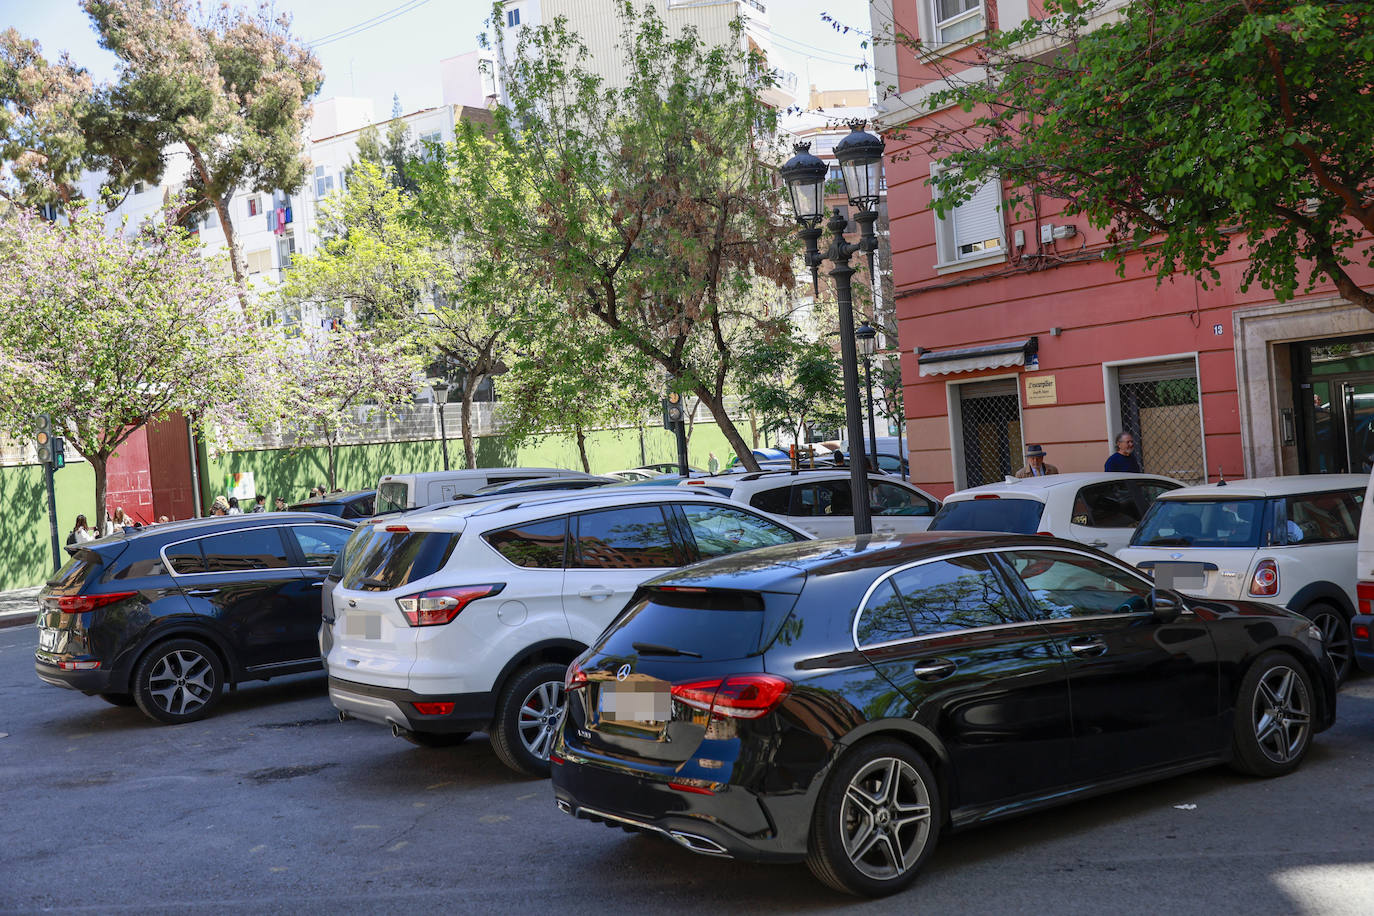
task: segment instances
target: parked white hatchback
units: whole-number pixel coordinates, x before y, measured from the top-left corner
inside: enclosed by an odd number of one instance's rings
[[[1162,494],[1182,487],[1183,483],[1168,477],[1134,473],[1082,472],[1013,479],[963,490],[949,496],[930,526],[930,530],[993,531],[1026,534],[1045,534],[1074,540],[1110,553],[1125,547],[1148,508]]]
[[[641,582],[672,568],[742,550],[807,539],[805,532],[710,494],[669,488],[631,488],[489,498],[375,521],[348,543],[333,596],[332,642],[327,659],[330,698],[342,716],[390,726],[394,734],[426,746],[452,745],[478,729],[488,732],[496,755],[514,770],[531,775],[547,775],[549,750],[562,713],[564,669],[619,614]]]
[[[1349,675],[1352,665],[1350,621],[1356,606],[1358,532],[1369,474],[1320,474],[1248,479],[1176,490],[1161,497],[1142,521],[1128,547],[1118,552],[1118,558],[1152,574],[1158,584],[1192,595],[1215,599],[1261,599],[1307,616],[1318,625],[1340,681]]]
[[[825,538],[852,535],[854,530],[850,475],[847,469],[818,471],[775,470],[688,478],[679,485],[685,488],[700,488],[717,492],[733,501],[783,519],[817,537]],[[872,525],[875,533],[906,533],[926,530],[940,507],[939,499],[898,478],[882,474],[871,474],[869,480]]]

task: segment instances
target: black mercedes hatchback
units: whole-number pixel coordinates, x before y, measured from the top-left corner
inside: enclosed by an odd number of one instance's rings
[[[41,681],[99,696],[117,706],[138,706],[149,718],[171,724],[193,721],[209,714],[227,686],[321,667],[317,637],[321,586],[327,571],[356,523],[315,513],[257,513],[157,525],[68,548],[71,558],[39,592],[38,638],[34,667]]]
[[[909,885],[944,830],[962,828],[1221,763],[1258,776],[1282,776],[1299,765],[1313,736],[1333,724],[1336,696],[1333,668],[1311,621],[1267,604],[1200,601],[1157,588],[1138,572],[1079,544],[1046,537],[942,532],[804,542],[722,557],[647,582],[599,641],[568,668],[568,707],[551,759],[557,805],[576,817],[661,834],[696,852],[760,861],[805,861],[819,879],[840,891],[877,897]]]

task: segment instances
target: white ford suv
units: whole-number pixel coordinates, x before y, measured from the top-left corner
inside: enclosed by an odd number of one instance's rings
[[[342,716],[389,726],[395,734],[427,747],[457,743],[477,729],[489,733],[495,754],[514,770],[533,776],[548,775],[548,753],[563,710],[563,680],[567,664],[586,649],[626,604],[640,583],[673,567],[737,551],[806,539],[809,535],[799,529],[711,494],[670,488],[632,488],[559,494],[522,494],[376,520],[348,544],[332,596],[333,616],[327,662],[330,698]]]
[[[1117,552],[1120,559],[1152,574],[1158,584],[1200,597],[1218,599],[1259,599],[1308,616],[1319,627],[1340,681],[1352,671],[1351,619],[1356,609],[1357,539],[1369,475],[1318,474],[1236,480],[1227,484],[1187,487],[1161,495],[1139,525],[1128,547]]]

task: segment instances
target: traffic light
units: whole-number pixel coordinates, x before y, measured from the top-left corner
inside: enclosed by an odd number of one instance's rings
[[[683,421],[684,413],[680,394],[676,392],[671,392],[662,400],[663,412],[663,425],[665,429],[672,430]]]
[[[58,436],[52,438],[52,463],[55,470],[65,467],[65,441],[63,437]]]
[[[35,441],[38,460],[40,464],[50,464],[53,460],[53,427],[50,415],[41,414],[37,417]]]

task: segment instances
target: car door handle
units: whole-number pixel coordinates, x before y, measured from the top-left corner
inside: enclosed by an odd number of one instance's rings
[[[1097,548],[1103,548],[1108,546],[1108,542],[1104,540],[1096,540],[1088,542],[1088,545]]]
[[[614,594],[614,590],[601,586],[593,586],[593,587],[579,591],[579,596],[585,598],[593,600],[604,600]]]
[[[913,666],[913,674],[918,680],[931,681],[943,679],[953,674],[957,667],[955,663],[947,659],[940,658],[922,659]]]
[[[220,588],[204,588],[200,589],[191,589],[186,591],[187,596],[207,596],[216,594],[220,592]]]
[[[321,588],[323,584],[323,580],[310,582],[308,587],[313,588]]]
[[[1081,657],[1095,657],[1105,654],[1107,650],[1107,643],[1100,638],[1092,638],[1075,641],[1068,644],[1069,650],[1075,655]]]

